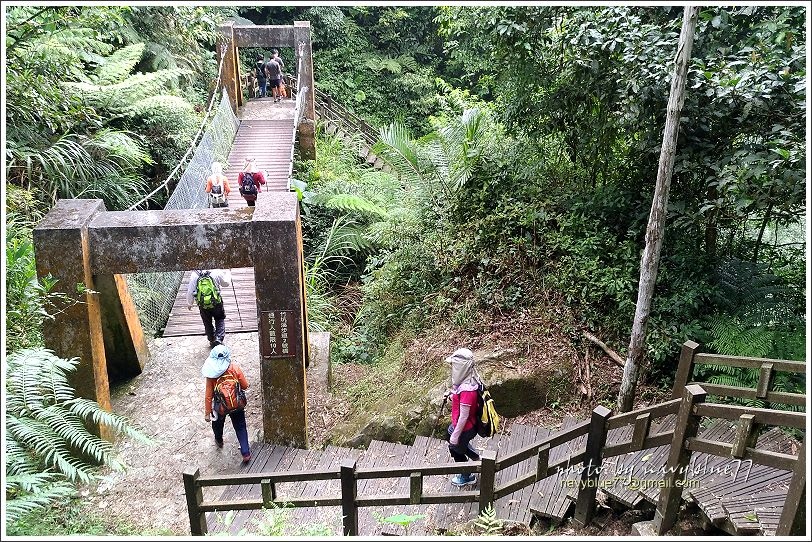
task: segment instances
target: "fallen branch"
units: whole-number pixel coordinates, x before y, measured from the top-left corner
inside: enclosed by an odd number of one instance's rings
[[[625,361],[623,358],[594,335],[584,330],[583,334],[586,338],[595,344],[603,350],[618,366],[622,367],[625,365]]]

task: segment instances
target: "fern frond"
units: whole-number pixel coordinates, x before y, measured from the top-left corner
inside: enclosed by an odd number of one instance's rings
[[[117,50],[103,60],[94,72],[92,82],[97,85],[111,85],[122,82],[132,71],[139,62],[143,56],[145,47],[144,43],[135,43]]]
[[[386,211],[373,203],[364,197],[352,194],[332,194],[324,197],[322,202],[326,207],[348,213],[370,214],[382,218],[386,216]],[[319,196],[314,198],[314,202],[318,202]]]
[[[82,82],[63,82],[62,86],[91,106],[108,110],[114,113],[124,111],[133,103],[161,93],[166,89],[169,84],[184,76],[189,74],[188,70],[176,69],[166,69],[144,74],[139,73],[128,77],[121,82],[105,85]]]
[[[104,425],[112,429],[116,432],[146,444],[151,444],[153,440],[133,426],[127,419],[122,416],[101,409],[96,402],[82,398],[75,398],[64,405],[72,412],[83,420],[91,420],[95,424],[99,424]]]
[[[177,96],[165,95],[154,95],[133,103],[125,109],[126,113],[132,115],[137,115],[148,116],[157,114],[166,116],[168,112],[177,117],[194,115],[194,107],[185,99]]]
[[[89,482],[93,476],[93,468],[85,464],[81,460],[71,456],[71,452],[47,424],[35,419],[22,419],[12,415],[8,415],[6,421],[9,435],[34,453],[46,467],[54,468],[68,479],[74,481]]]
[[[5,518],[7,522],[14,522],[29,513],[48,506],[57,501],[76,495],[76,489],[68,482],[58,480],[39,485],[31,490],[27,490],[22,487],[25,482],[17,477],[9,476],[6,480]]]
[[[504,521],[498,518],[495,510],[492,505],[490,505],[479,514],[474,522],[475,526],[481,529],[483,535],[488,536],[498,535],[502,532]]]

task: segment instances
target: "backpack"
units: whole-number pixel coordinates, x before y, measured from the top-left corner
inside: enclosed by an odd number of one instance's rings
[[[212,309],[217,305],[222,303],[222,299],[218,287],[208,271],[200,273],[197,283],[195,296],[198,306],[199,306],[205,309]]]
[[[264,69],[265,65],[263,61],[257,61],[255,65],[256,70],[257,74],[256,77],[259,79],[265,79],[265,74]]]
[[[245,407],[247,404],[247,397],[239,382],[238,378],[228,371],[220,376],[215,383],[213,393],[212,409],[218,416],[221,420],[227,414]]]
[[[475,427],[478,435],[482,437],[492,437],[497,433],[499,426],[500,419],[495,407],[494,402],[484,384],[480,380],[480,385],[478,391],[477,412],[475,422]]]
[[[242,183],[240,187],[240,192],[243,196],[250,195],[256,196],[258,192],[256,184],[254,178],[254,174],[251,172],[244,172],[243,175]]]

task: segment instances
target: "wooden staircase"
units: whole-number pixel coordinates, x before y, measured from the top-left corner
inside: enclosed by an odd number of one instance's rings
[[[712,524],[736,534],[774,534],[791,478],[791,472],[762,465],[754,465],[747,471],[742,465],[741,476],[734,478],[724,473],[736,468],[737,460],[698,453],[692,462],[698,469],[687,478],[697,480],[695,487],[686,486],[682,499],[696,503]],[[357,459],[358,469],[435,465],[449,462],[447,441],[418,435],[412,445],[373,440],[366,450],[329,446],[322,450],[306,450],[257,443],[253,445],[254,458],[249,465],[240,469],[240,474],[335,469],[347,458]],[[385,534],[432,535],[446,532],[477,517],[478,502],[444,503],[360,508],[359,513],[359,536],[371,536]],[[579,468],[562,471],[497,500],[494,508],[499,519],[528,526],[541,517],[555,525],[571,515],[578,494]],[[670,446],[666,445],[615,457],[605,463],[600,478],[602,492],[613,501],[631,508],[639,508],[647,502],[656,505],[660,490],[655,486],[636,488],[632,480],[656,480],[667,459]],[[478,438],[473,442],[475,449],[498,451],[501,456],[537,442],[552,433],[549,429],[514,423],[508,432],[489,439]],[[276,485],[276,499],[318,498],[341,499],[340,480],[282,482]],[[315,508],[290,508],[285,523],[292,529],[317,524],[328,526],[337,535],[341,534],[341,506],[327,506]],[[224,525],[222,513],[210,512],[207,517],[210,532],[237,534],[244,528],[251,534],[265,513],[261,510],[236,511],[233,522]],[[409,478],[371,478],[358,480],[358,499],[409,493]],[[790,454],[799,444],[776,427],[759,436],[759,448]],[[735,426],[724,420],[718,420],[698,433],[703,438],[731,443],[735,434]],[[427,493],[470,492],[478,486],[458,488],[451,485],[447,475],[426,476],[422,485]],[[535,458],[530,458],[497,473],[497,485],[516,479],[536,469]],[[226,486],[219,498],[224,501],[261,497],[260,485]],[[584,446],[587,437],[583,436],[550,449],[550,464],[574,454]],[[377,520],[396,514],[425,515],[404,529]],[[629,438],[629,427],[609,431],[607,447]],[[674,415],[663,419],[655,432],[673,429]],[[573,427],[577,420],[566,417],[560,429]]]

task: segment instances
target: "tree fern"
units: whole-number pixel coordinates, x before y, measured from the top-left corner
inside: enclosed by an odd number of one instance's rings
[[[805,329],[803,314],[802,293],[791,288],[779,277],[775,275],[763,264],[733,259],[722,264],[717,272],[717,282],[719,290],[718,305],[725,311],[709,318],[707,326],[710,334],[709,346],[717,352],[729,355],[762,358],[780,358],[787,353],[802,359],[804,354],[801,348],[786,347],[786,343],[801,344]],[[697,373],[710,382],[731,386],[755,388],[758,382],[759,375],[758,370],[712,365],[697,367]],[[773,381],[773,388],[777,391],[802,392],[805,386],[805,376],[779,373]],[[763,401],[735,400],[753,406],[764,406]],[[774,408],[786,408],[776,404]]]
[[[144,53],[145,45],[142,43],[135,43],[117,50],[103,60],[95,70],[91,78],[93,83],[97,85],[111,85],[122,81],[126,79],[141,59]]]
[[[329,208],[334,209],[348,213],[369,214],[378,217],[386,217],[386,210],[371,202],[364,197],[353,194],[331,194],[329,195],[319,195],[314,198],[313,202],[322,204]]]
[[[12,149],[9,167],[17,171],[20,179],[34,194],[46,187],[48,194],[40,194],[40,200],[54,202],[57,197],[101,197],[112,209],[122,208],[142,194],[146,184],[136,173],[139,167],[151,161],[131,133],[113,130],[102,130],[90,136],[65,135],[49,146],[42,148],[16,147]]]
[[[133,102],[160,94],[173,82],[189,73],[188,70],[176,69],[165,69],[154,72],[132,75],[119,82],[108,84],[97,84],[86,82],[65,82],[61,84],[65,89],[92,106],[114,112],[120,112],[128,108]]]

